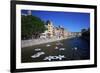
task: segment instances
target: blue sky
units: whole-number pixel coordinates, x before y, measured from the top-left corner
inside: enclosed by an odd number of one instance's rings
[[[62,26],[67,30],[71,32],[80,32],[82,28],[83,30],[85,28],[86,29],[90,27],[90,14],[88,13],[82,13],[76,12],[78,13],[74,12],[62,12],[48,11],[38,11],[32,10],[32,15],[35,16],[39,17],[40,18],[45,22],[48,20],[52,21],[54,26],[58,26],[61,25]],[[27,11],[29,10],[21,10],[21,13],[26,14],[27,14]]]

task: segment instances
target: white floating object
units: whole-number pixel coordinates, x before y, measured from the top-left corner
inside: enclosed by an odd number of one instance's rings
[[[58,50],[65,50],[65,48],[61,48]]]
[[[48,44],[46,46],[48,47],[52,45]]]
[[[64,55],[59,55],[59,60],[63,60],[61,59],[66,57]]]
[[[47,60],[51,61],[51,58],[50,57],[46,57],[42,60]]]
[[[38,48],[36,49],[34,50],[36,51],[40,51],[42,49]]]
[[[79,48],[76,47],[73,49],[77,50]]]
[[[46,54],[43,52],[39,52],[35,54],[30,57],[35,58],[42,56],[41,55]]]
[[[53,56],[50,58],[54,59],[58,59],[60,57],[56,56]]]
[[[63,55],[59,55],[57,56],[49,56],[44,58],[43,60],[50,60],[48,61],[54,60],[58,60],[56,59],[61,60],[66,57]]]
[[[55,48],[56,49],[58,49],[57,45]]]

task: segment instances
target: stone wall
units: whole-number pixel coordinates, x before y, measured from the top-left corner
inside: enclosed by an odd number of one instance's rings
[[[55,38],[50,38],[40,39],[36,39],[26,40],[22,40],[21,43],[21,48],[32,46],[42,44],[46,43],[53,42],[60,40],[66,39],[68,38],[57,38],[53,37]]]

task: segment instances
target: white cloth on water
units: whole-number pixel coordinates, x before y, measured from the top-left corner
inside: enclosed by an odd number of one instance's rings
[[[50,61],[55,59],[55,60],[59,59],[57,60],[61,60],[66,57],[63,55],[59,55],[57,56],[49,56],[44,58],[43,60],[49,60]]]
[[[42,56],[41,55],[45,54],[45,52],[44,52],[39,52],[35,54],[30,57],[35,58]]]

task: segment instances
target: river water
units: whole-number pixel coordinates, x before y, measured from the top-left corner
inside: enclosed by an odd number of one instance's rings
[[[61,61],[76,60],[85,60],[90,59],[90,45],[88,41],[83,39],[79,37],[75,37],[77,38],[65,39],[67,40],[58,41],[50,43],[38,45],[24,48],[21,48],[21,61],[22,63],[35,62],[41,62],[56,61]],[[37,54],[37,53],[41,53],[42,51],[42,54],[36,57],[31,57],[33,56]],[[50,57],[50,56],[54,58],[48,60],[45,58],[49,57]],[[59,55],[65,57],[61,59],[58,58],[58,57]]]

